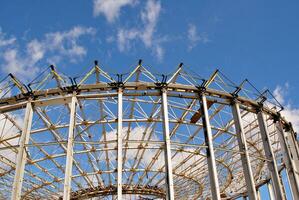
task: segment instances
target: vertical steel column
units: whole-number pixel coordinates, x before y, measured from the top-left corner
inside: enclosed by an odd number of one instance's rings
[[[211,128],[209,118],[207,103],[206,96],[203,94],[201,94],[200,99],[200,104],[201,109],[203,126],[204,132],[205,142],[207,146],[207,159],[209,171],[210,182],[212,197],[213,200],[220,200],[220,190],[218,181],[218,177],[216,164],[213,145],[213,140]]]
[[[124,89],[120,88],[118,90],[118,111],[117,130],[117,198],[118,200],[122,200],[122,117],[124,116],[122,116],[123,98],[122,100],[123,94],[123,90]]]
[[[167,200],[174,200],[174,196],[173,179],[172,168],[171,151],[171,147],[170,134],[169,127],[168,110],[167,91],[165,88],[162,88],[162,114],[163,118],[164,140],[165,144],[164,155],[165,162],[166,180],[167,196]]]
[[[239,105],[237,102],[234,102],[232,106],[232,112],[235,126],[239,149],[242,153],[241,154],[241,158],[245,179],[247,190],[248,196],[250,200],[254,200],[257,199],[255,184],[250,163],[250,159],[248,153],[248,149],[246,141],[246,136],[245,136],[241,117]]]
[[[63,200],[68,200],[70,199],[71,187],[72,169],[73,163],[73,151],[74,137],[74,133],[76,117],[76,111],[77,99],[75,95],[76,94],[73,94],[71,102],[70,111],[70,118],[69,125],[68,140],[67,144],[66,161],[65,174],[64,185],[64,189]]]
[[[18,151],[16,163],[15,175],[14,180],[12,193],[11,198],[13,200],[17,200],[21,199],[21,194],[23,179],[27,157],[26,150],[26,145],[27,145],[29,141],[31,128],[32,122],[33,112],[32,105],[30,101],[27,102],[24,120],[24,124],[21,135],[20,140]]]
[[[275,198],[273,188],[271,183],[269,182],[268,181],[267,186],[269,194],[269,196],[270,200],[275,200]]]
[[[286,134],[283,129],[282,125],[280,121],[277,121],[276,124],[276,129],[277,127],[280,142],[281,148],[283,152],[283,158],[286,168],[286,174],[288,178],[289,183],[291,187],[292,194],[294,199],[299,199],[299,179],[298,174],[294,173],[294,170],[296,173],[296,166],[292,157],[292,155],[288,146],[288,142],[286,138]]]
[[[260,190],[258,188],[257,193],[257,200],[262,200],[260,194]]]
[[[280,180],[278,172],[276,163],[271,144],[270,137],[268,131],[266,120],[264,114],[262,110],[260,110],[257,114],[258,122],[261,134],[261,136],[265,153],[267,160],[268,158],[267,164],[269,171],[271,175],[271,182],[272,180],[275,196],[276,198],[274,199],[280,200],[284,199],[284,197]]]

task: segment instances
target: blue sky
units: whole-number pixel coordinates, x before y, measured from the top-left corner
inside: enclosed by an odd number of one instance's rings
[[[93,66],[93,62],[96,58],[105,70],[112,73],[126,73],[135,66],[140,58],[144,60],[144,64],[155,73],[171,73],[181,61],[187,67],[206,77],[218,68],[238,84],[246,77],[260,89],[270,88],[278,99],[286,106],[284,113],[294,124],[294,128],[299,131],[299,96],[298,91],[299,83],[298,79],[299,67],[299,11],[299,1],[269,1],[253,0],[227,1],[203,0],[176,1],[164,0],[120,0],[116,2],[83,0],[71,1],[62,1],[58,0],[46,1],[31,0],[25,1],[1,0],[0,5],[0,78],[11,72],[15,74],[26,83],[51,64],[55,64],[60,71],[71,76],[76,76],[86,72]]]
[[[299,67],[299,45],[298,41],[299,29],[299,22],[298,1],[260,1],[256,0],[226,1],[196,1],[122,0],[114,2],[97,0],[93,1],[78,0],[74,1],[15,1],[3,0],[0,4],[0,60],[1,78],[10,72],[15,74],[26,83],[51,64],[55,64],[61,72],[74,76],[87,72],[95,59],[99,60],[103,68],[112,73],[126,73],[135,66],[139,58],[144,59],[144,64],[150,67],[154,73],[170,73],[182,61],[187,67],[206,77],[216,69],[220,69],[237,83],[248,77],[259,89],[269,88],[276,91],[278,96],[290,112],[286,114],[293,122],[298,131],[299,99],[297,89],[299,85],[298,77]]]

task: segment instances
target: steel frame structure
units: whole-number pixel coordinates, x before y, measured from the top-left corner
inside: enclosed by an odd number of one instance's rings
[[[26,85],[11,74],[0,83],[0,198],[17,200],[22,199],[88,199],[92,198],[111,199],[211,199],[215,200],[247,197],[251,200],[259,199],[259,188],[265,184],[269,190],[270,199],[286,199],[285,189],[280,173],[285,170],[293,199],[299,199],[299,149],[296,135],[290,123],[280,115],[281,106],[269,92],[259,92],[247,79],[237,86],[217,69],[207,80],[184,69],[182,64],[170,75],[153,75],[140,61],[133,71],[127,74],[109,75],[95,61],[95,66],[85,75],[76,79],[68,78],[51,66],[33,81]]]

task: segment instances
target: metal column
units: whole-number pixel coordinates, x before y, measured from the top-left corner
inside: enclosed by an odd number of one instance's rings
[[[167,95],[167,91],[164,87],[162,90],[162,107],[163,123],[165,148],[164,151],[165,164],[166,178],[167,196],[167,200],[174,200],[174,195],[173,180],[172,167],[171,152],[170,133],[169,128],[168,109]]]
[[[271,183],[269,182],[268,181],[267,186],[269,194],[269,196],[270,200],[275,200],[273,188]]]
[[[261,198],[260,191],[258,188],[257,193],[257,200],[263,200]]]
[[[234,102],[232,106],[232,113],[233,115],[236,132],[239,148],[239,149],[242,153],[241,158],[246,185],[249,199],[253,200],[257,199],[257,197],[254,179],[250,163],[250,159],[248,153],[248,149],[245,136],[241,117],[239,105],[237,102]]]
[[[286,168],[287,175],[291,188],[292,194],[294,199],[299,199],[299,179],[298,174],[294,173],[294,170],[296,173],[296,166],[292,157],[293,157],[287,144],[288,144],[288,142],[286,138],[286,134],[283,129],[282,125],[280,121],[276,122],[276,129],[277,127],[280,142],[281,148],[283,152],[283,158]]]
[[[23,179],[27,157],[26,150],[26,145],[27,145],[29,141],[31,128],[33,113],[32,105],[30,101],[26,104],[26,108],[24,120],[24,124],[21,135],[20,140],[18,151],[16,163],[16,167],[14,180],[12,194],[11,199],[13,200],[17,200],[21,199],[21,192]]]
[[[123,103],[122,99],[123,95],[123,90],[124,89],[120,88],[118,90],[118,110],[117,129],[117,198],[118,200],[122,200],[122,116],[122,108]]]
[[[276,163],[271,144],[270,137],[268,131],[266,120],[263,112],[261,111],[260,110],[257,114],[258,121],[261,134],[261,136],[266,157],[268,159],[267,164],[269,171],[271,174],[271,180],[273,184],[273,187],[275,195],[276,198],[274,199],[280,200],[284,199],[283,191],[282,188],[278,172]]]
[[[68,200],[70,199],[71,187],[72,169],[73,161],[73,152],[74,136],[74,132],[76,115],[76,111],[77,99],[75,95],[74,94],[71,101],[70,112],[70,117],[69,126],[68,139],[66,157],[65,177],[64,182],[64,189],[63,200]]]
[[[218,177],[214,152],[213,144],[213,140],[211,128],[209,118],[206,96],[203,94],[201,94],[200,99],[200,104],[202,115],[203,126],[204,132],[205,142],[207,146],[207,159],[209,171],[210,183],[212,196],[213,200],[220,200],[220,190],[218,181]]]

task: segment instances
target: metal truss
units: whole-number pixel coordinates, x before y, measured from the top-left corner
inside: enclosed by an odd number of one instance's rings
[[[299,199],[299,150],[296,134],[287,120],[280,116],[282,107],[268,90],[260,92],[247,79],[238,85],[229,80],[223,73],[217,70],[207,79],[189,71],[181,63],[173,73],[166,75],[159,75],[152,73],[140,61],[131,73],[111,75],[103,70],[96,62],[89,72],[82,76],[71,78],[58,72],[54,66],[50,66],[31,82],[25,85],[11,74],[4,78],[0,84],[0,199],[90,199],[94,198],[105,199],[205,199],[235,199],[242,197],[252,199],[259,199],[259,188],[266,184],[271,199],[286,199],[285,186],[282,182],[281,173],[286,172],[293,199]]]

